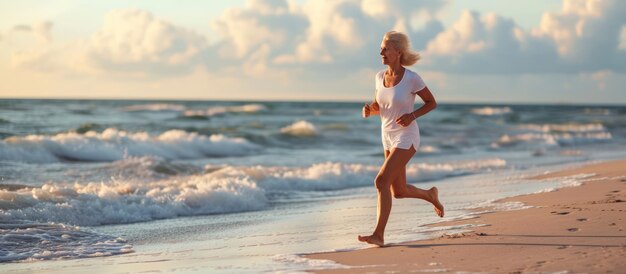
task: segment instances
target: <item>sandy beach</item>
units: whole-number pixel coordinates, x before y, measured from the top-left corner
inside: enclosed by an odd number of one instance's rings
[[[336,269],[315,271],[319,273],[383,273],[436,272],[447,273],[470,272],[503,273],[622,273],[626,267],[626,220],[626,160],[620,160],[588,165],[577,168],[549,173],[532,178],[541,180],[584,174],[588,176],[581,186],[562,188],[556,191],[525,195],[504,199],[497,202],[521,202],[532,207],[527,209],[486,213],[471,219],[440,223],[435,226],[448,226],[464,224],[478,225],[465,232],[457,234],[448,234],[435,239],[395,244],[381,248],[374,247],[355,251],[322,253],[305,256],[311,259],[332,260],[346,267]]]

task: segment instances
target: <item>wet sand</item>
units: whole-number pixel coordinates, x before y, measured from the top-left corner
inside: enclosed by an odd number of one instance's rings
[[[382,273],[391,271],[396,273],[423,272],[455,273],[462,272],[513,273],[548,272],[623,273],[626,265],[626,159],[589,165],[577,168],[545,174],[532,179],[547,179],[582,174],[590,174],[581,186],[562,188],[556,191],[525,195],[503,199],[498,202],[521,202],[533,207],[527,209],[479,214],[477,218],[440,223],[433,226],[445,226],[465,224],[478,225],[463,233],[442,236],[435,239],[396,244],[381,248],[375,247],[354,251],[322,253],[304,256],[310,259],[332,260],[347,267],[343,268],[315,271],[321,273]]]

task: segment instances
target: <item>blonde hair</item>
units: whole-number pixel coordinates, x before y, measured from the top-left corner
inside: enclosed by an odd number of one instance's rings
[[[400,62],[402,66],[410,66],[416,63],[420,59],[420,55],[416,52],[411,49],[410,42],[407,35],[401,32],[395,31],[389,31],[384,35],[383,40],[391,42],[395,48],[399,50],[401,54],[401,58]]]

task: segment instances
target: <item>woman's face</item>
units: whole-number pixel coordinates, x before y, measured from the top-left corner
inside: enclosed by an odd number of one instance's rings
[[[395,63],[400,61],[400,52],[394,47],[393,43],[390,42],[386,40],[383,40],[381,44],[380,54],[382,59],[382,64],[387,65]]]

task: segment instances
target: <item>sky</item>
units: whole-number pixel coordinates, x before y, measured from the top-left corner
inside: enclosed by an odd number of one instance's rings
[[[40,1],[25,0],[17,1],[0,0],[0,98],[39,98],[227,100],[367,101],[373,98],[375,73],[386,68],[380,61],[379,50],[382,37],[389,29],[405,32],[423,59],[409,68],[420,74],[439,102],[471,103],[626,104],[626,1],[618,0],[337,0],[168,1],[164,0],[136,1],[80,1],[74,0]]]

